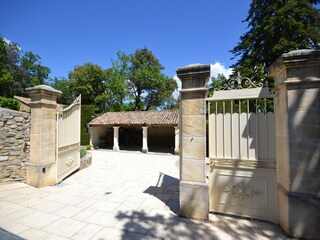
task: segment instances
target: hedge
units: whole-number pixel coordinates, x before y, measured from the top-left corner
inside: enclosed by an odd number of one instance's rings
[[[92,120],[92,116],[94,111],[94,106],[90,105],[81,105],[81,145],[88,145],[90,142],[90,135],[88,127],[87,129],[87,124]]]
[[[20,102],[18,100],[10,98],[2,97],[0,95],[0,107],[14,110],[18,110],[19,112],[20,106]]]

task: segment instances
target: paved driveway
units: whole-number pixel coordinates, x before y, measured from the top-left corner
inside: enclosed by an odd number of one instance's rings
[[[6,184],[0,185],[0,239],[69,239],[200,239],[285,239],[277,227],[269,223],[211,214],[209,222],[197,221],[177,217],[179,207],[178,168],[179,160],[177,156],[160,154],[148,154],[124,152],[115,152],[104,150],[92,151],[93,163],[90,167],[76,173],[57,186],[38,189],[22,183]]]

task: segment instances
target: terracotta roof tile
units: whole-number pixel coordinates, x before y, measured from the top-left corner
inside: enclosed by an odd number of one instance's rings
[[[31,99],[29,98],[22,97],[18,96],[14,96],[14,98],[25,104],[29,105],[31,101]]]
[[[123,125],[127,126],[132,125],[137,125],[141,126],[145,125],[152,126],[159,126],[164,125],[168,126],[171,125],[173,126],[178,125],[179,110],[165,110],[161,111],[140,111],[118,112],[108,112],[92,120],[89,124],[90,126],[109,125]]]

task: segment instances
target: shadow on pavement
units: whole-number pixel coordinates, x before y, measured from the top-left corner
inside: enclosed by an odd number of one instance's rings
[[[170,176],[160,172],[156,186],[151,186],[147,188],[144,192],[145,193],[152,195],[162,201],[168,207],[169,207],[172,212],[178,215],[179,215],[179,199],[180,195],[179,190],[179,179]]]
[[[183,218],[179,217],[179,179],[170,176],[160,172],[158,180],[156,185],[148,187],[144,192],[154,196],[163,202],[166,206],[163,210],[159,209],[150,212],[143,210],[121,211],[117,213],[116,218],[120,221],[124,223],[123,228],[124,231],[123,236],[124,239],[148,239],[154,237],[158,239],[206,239],[210,240],[221,239],[225,240],[230,239],[246,239],[250,240],[263,239],[287,239],[279,227],[268,222],[218,214],[210,214],[210,220],[207,222]]]
[[[160,214],[149,214],[143,210],[140,211],[136,210],[135,211],[125,212],[119,212],[115,217],[125,223],[123,227],[124,230],[122,238],[127,239],[148,239],[152,237],[159,239],[195,239],[212,240],[219,239],[223,240],[232,239],[246,239],[250,240],[263,239],[270,239],[274,240],[281,239],[287,239],[276,225],[258,221],[253,221],[224,216],[215,216],[208,222],[206,222],[181,218],[173,214],[169,216]]]
[[[18,236],[0,227],[0,239],[3,240],[25,240],[25,239]]]

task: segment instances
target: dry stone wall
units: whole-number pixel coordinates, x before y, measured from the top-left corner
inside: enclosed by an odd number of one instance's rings
[[[0,108],[0,183],[14,181],[26,181],[27,168],[26,164],[27,164],[29,160],[30,146],[30,113],[21,112],[2,108]]]

